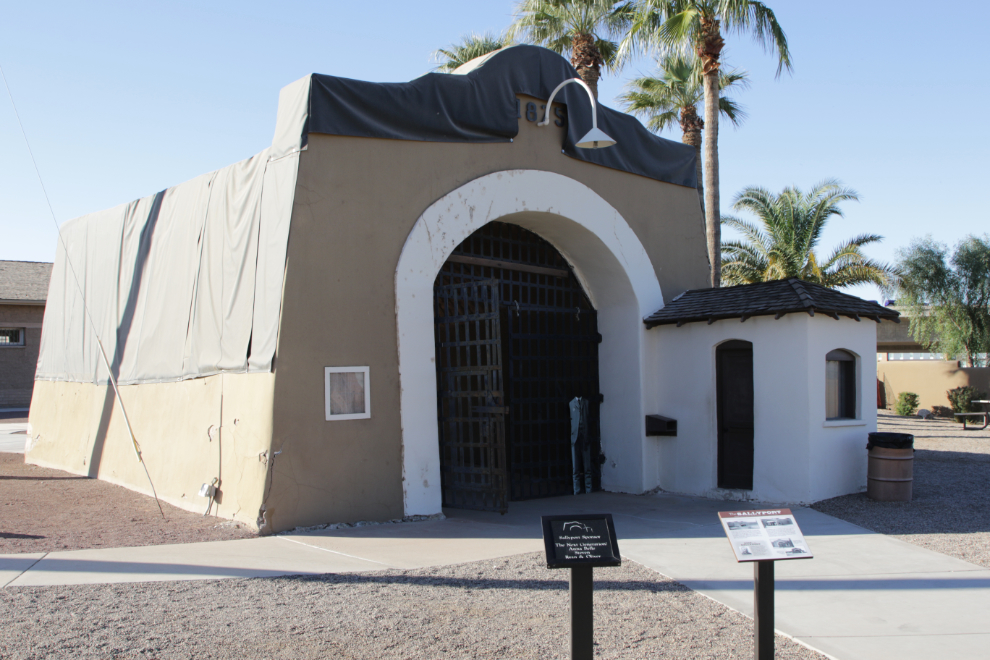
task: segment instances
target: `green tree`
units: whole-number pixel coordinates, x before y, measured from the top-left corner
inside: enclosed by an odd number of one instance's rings
[[[706,231],[711,268],[711,283],[714,288],[720,286],[720,210],[718,154],[718,95],[721,52],[724,46],[723,33],[750,34],[767,49],[777,54],[778,64],[777,75],[791,68],[790,53],[785,34],[771,9],[757,0],[638,0],[635,14],[622,52],[651,47],[666,52],[693,51],[700,60],[704,78],[705,132],[704,158]]]
[[[505,47],[512,44],[512,38],[506,33],[498,34],[490,32],[479,34],[475,33],[462,37],[460,42],[438,50],[433,53],[433,58],[437,65],[433,70],[444,73],[451,73],[462,65],[472,60]]]
[[[990,349],[990,234],[979,237],[970,235],[957,245],[949,260],[947,247],[934,241],[930,236],[913,242],[911,246],[898,252],[900,277],[897,301],[906,307],[910,318],[910,328],[915,340],[953,360],[964,355],[969,366],[987,365]]]
[[[696,58],[675,54],[665,56],[659,63],[658,77],[646,76],[631,80],[626,86],[627,91],[619,97],[627,111],[646,120],[646,125],[652,132],[659,133],[678,122],[682,132],[682,142],[695,148],[697,156],[697,173],[699,200],[704,215],[704,197],[702,155],[702,131],[704,124],[696,109],[703,104],[704,94],[701,72]],[[725,90],[734,86],[741,88],[748,86],[747,74],[739,70],[720,71],[719,82],[719,112],[737,126],[747,115],[735,101],[724,94]]]
[[[603,65],[608,71],[620,68],[619,43],[612,39],[620,39],[626,35],[633,16],[634,4],[631,0],[620,2],[613,0],[523,0],[516,6],[516,19],[511,29],[511,34],[531,43],[542,45],[562,55],[569,55],[571,63],[597,98],[597,85]]]
[[[835,288],[870,282],[888,291],[895,285],[896,270],[890,266],[870,259],[862,253],[862,246],[881,241],[883,237],[873,234],[863,234],[843,242],[823,261],[815,252],[828,219],[834,216],[843,217],[840,202],[858,200],[858,194],[832,178],[818,184],[806,193],[795,187],[785,188],[779,195],[758,187],[747,187],[735,197],[733,208],[738,211],[749,211],[759,219],[759,225],[731,216],[723,216],[722,223],[741,232],[746,240],[722,242],[722,275],[727,285],[745,284],[795,277],[831,288]]]

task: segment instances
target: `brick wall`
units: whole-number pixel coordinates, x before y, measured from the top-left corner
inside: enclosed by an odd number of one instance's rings
[[[20,328],[25,330],[25,346],[9,347],[0,347],[0,408],[27,408],[30,404],[39,353],[44,307],[23,305],[0,305],[0,328]]]

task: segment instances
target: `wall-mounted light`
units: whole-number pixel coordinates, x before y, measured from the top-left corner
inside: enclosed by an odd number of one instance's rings
[[[597,126],[597,104],[593,92],[585,82],[579,78],[573,78],[562,81],[553,91],[547,103],[543,120],[536,125],[545,126],[549,124],[550,111],[554,98],[562,87],[569,83],[577,83],[585,89],[591,102],[592,112],[592,129],[576,143],[576,147],[593,149],[609,147],[616,144],[616,141],[602,131]]]

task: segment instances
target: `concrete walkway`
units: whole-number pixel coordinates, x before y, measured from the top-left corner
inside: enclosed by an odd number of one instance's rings
[[[12,587],[119,582],[204,579],[404,569],[465,562],[543,550],[538,516],[557,513],[612,512],[623,556],[658,571],[734,609],[752,616],[753,566],[736,564],[715,512],[742,508],[746,505],[665,495],[633,496],[600,493],[592,495],[513,503],[508,515],[449,510],[448,520],[288,534],[276,537],[197,544],[0,556],[0,585]],[[806,508],[794,511],[815,556],[813,560],[777,562],[776,627],[781,632],[827,654],[845,660],[892,658],[984,658],[990,642],[990,570],[871,532]]]

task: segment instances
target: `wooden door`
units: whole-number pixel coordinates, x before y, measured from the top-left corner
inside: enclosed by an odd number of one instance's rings
[[[443,505],[448,507],[507,512],[508,495],[505,449],[505,418],[499,314],[498,280],[482,280],[473,282],[435,287],[434,308],[437,369],[439,437],[441,459],[441,481]]]
[[[720,345],[716,352],[718,451],[718,488],[753,490],[754,445],[754,413],[753,364],[752,343],[735,340]]]

